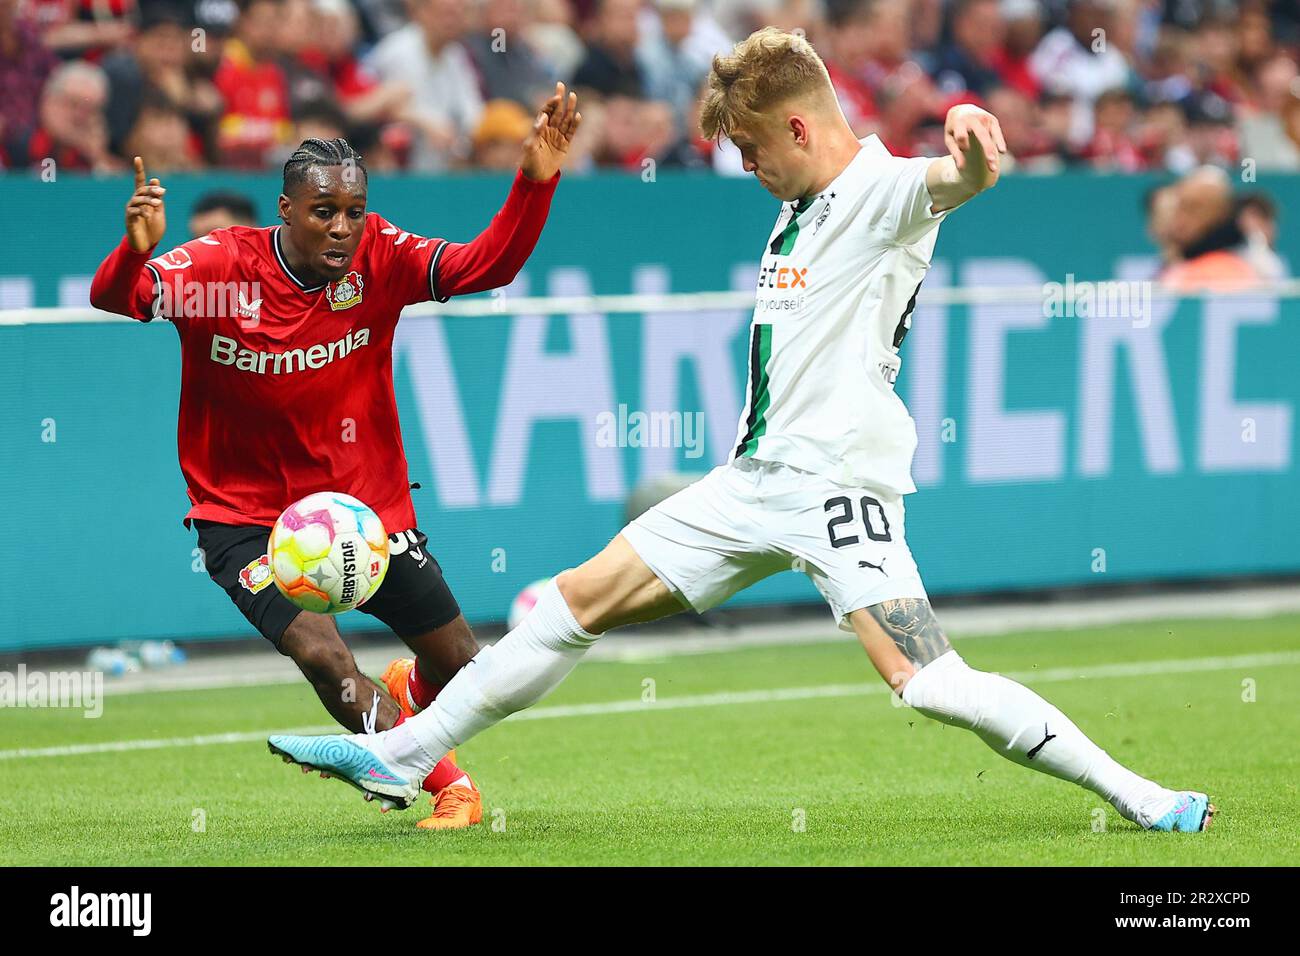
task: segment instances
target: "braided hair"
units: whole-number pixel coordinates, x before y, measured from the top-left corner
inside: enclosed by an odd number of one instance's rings
[[[305,182],[308,169],[319,166],[352,166],[366,174],[363,157],[342,137],[329,140],[311,138],[304,140],[284,164],[282,190],[285,195],[289,195]]]

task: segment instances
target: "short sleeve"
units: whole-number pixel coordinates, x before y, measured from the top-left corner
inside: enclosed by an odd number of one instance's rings
[[[934,160],[926,157],[908,158],[888,156],[880,160],[881,181],[879,185],[880,200],[885,206],[883,222],[898,244],[911,245],[921,240],[941,223],[949,210],[933,213],[933,200],[927,184],[928,169]]]

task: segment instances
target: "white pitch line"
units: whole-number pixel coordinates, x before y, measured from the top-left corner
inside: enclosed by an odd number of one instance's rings
[[[1085,599],[1041,605],[1003,604],[942,608],[938,615],[950,637],[960,644],[973,637],[1039,630],[1060,630],[1156,620],[1221,619],[1227,631],[1236,620],[1300,612],[1300,587],[1289,585],[1213,591]],[[854,636],[838,630],[828,617],[712,629],[696,627],[668,634],[630,636],[618,632],[604,637],[584,656],[584,660],[618,663],[641,663],[693,655],[728,653],[752,648],[848,642],[856,644]],[[290,660],[263,649],[259,652],[213,656],[192,661],[183,668],[144,671],[104,681],[105,696],[302,683],[301,674]],[[378,674],[394,656],[405,656],[410,652],[396,640],[386,646],[369,647],[355,653],[362,673]]]
[[[885,694],[889,689],[884,683],[876,682],[751,690],[665,698],[653,702],[633,701],[613,701],[534,708],[514,714],[508,720],[522,721],[725,706]],[[1064,667],[1006,673],[1009,678],[1029,684],[1096,678],[1135,677],[1300,664],[1300,651],[1280,652],[1075,667]],[[39,748],[23,748],[0,751],[0,760],[46,757],[60,757],[223,744],[261,742],[273,733],[320,734],[339,731],[335,724],[305,727],[167,738],[118,741]]]

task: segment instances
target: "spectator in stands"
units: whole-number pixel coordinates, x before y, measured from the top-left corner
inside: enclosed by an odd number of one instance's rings
[[[637,19],[639,0],[599,0],[586,57],[576,71],[572,80],[574,88],[590,90],[607,97],[619,96],[640,99],[645,96],[645,83],[642,69],[636,54],[639,36]]]
[[[319,46],[320,19],[312,0],[282,0],[282,14],[277,31],[277,58],[286,81],[291,115],[296,118],[302,107],[334,96],[333,81]]]
[[[942,92],[952,94],[968,91],[980,96],[1003,82],[998,70],[1001,60],[1005,29],[998,0],[955,0],[951,13],[950,26],[951,40],[940,50],[934,73],[936,84]]]
[[[225,42],[221,61],[215,76],[215,84],[226,104],[218,130],[218,146],[222,164],[239,168],[261,168],[266,165],[268,153],[288,142],[292,134],[289,92],[285,75],[277,59],[279,48],[279,28],[284,9],[282,0],[241,0],[240,14],[235,24],[234,35]]]
[[[226,41],[232,36],[240,14],[239,0],[181,0],[189,6],[194,26],[190,38],[190,48],[191,56],[188,63],[188,71],[192,76],[213,81],[220,66]]]
[[[400,172],[404,167],[401,154],[407,146],[405,139],[405,128],[397,124],[382,126],[375,124],[360,124],[352,127],[349,141],[365,159],[368,173],[372,175],[381,172]]]
[[[878,113],[874,94],[868,78],[871,65],[872,14],[873,0],[838,0],[827,6],[827,40],[822,45],[823,58],[839,103],[847,121],[857,136],[863,137],[876,130]]]
[[[1108,171],[1135,172],[1145,168],[1144,158],[1134,139],[1134,129],[1137,118],[1136,106],[1130,93],[1124,89],[1114,89],[1102,93],[1096,100],[1094,106],[1094,132],[1091,140],[1081,155],[1095,168]]]
[[[478,71],[481,92],[485,100],[503,99],[512,100],[530,113],[539,107],[553,91],[557,78],[555,68],[544,61],[528,39],[526,11],[523,0],[485,0],[480,29],[463,41]]]
[[[1239,227],[1230,179],[1219,167],[1206,166],[1193,171],[1175,185],[1177,200],[1169,225],[1169,235],[1181,258],[1161,272],[1160,281],[1178,291],[1209,291],[1239,288],[1259,281],[1259,275],[1241,251],[1246,241]]]
[[[1231,104],[1211,91],[1205,91],[1188,99],[1183,103],[1188,125],[1188,145],[1198,163],[1223,167],[1236,167],[1238,152]]]
[[[871,0],[865,6],[866,67],[863,78],[873,90],[878,89],[905,64],[912,62],[911,25],[909,18],[912,0]]]
[[[531,131],[533,114],[512,99],[494,99],[485,104],[481,121],[473,136],[473,163],[477,168],[501,171],[513,170],[518,164],[520,147]]]
[[[1185,109],[1177,102],[1167,101],[1153,103],[1147,110],[1136,136],[1136,143],[1144,158],[1147,168],[1164,169],[1180,174],[1185,174],[1198,165],[1197,157],[1191,146]]]
[[[1060,171],[1064,164],[1054,142],[1042,126],[1037,103],[1017,87],[1006,85],[990,89],[984,98],[988,108],[998,119],[1008,150],[1002,166],[1003,171],[1011,171],[1043,173]]]
[[[1225,20],[1210,19],[1199,24],[1193,35],[1195,58],[1199,74],[1198,88],[1214,93],[1228,102],[1236,102],[1244,98],[1247,92],[1243,77],[1238,72],[1238,40],[1235,26]]]
[[[1042,37],[1042,12],[1038,0],[1001,0],[1000,8],[1004,26],[1004,41],[996,56],[996,68],[1003,84],[1018,91],[1031,100],[1038,99],[1041,87],[1030,66],[1029,60]]]
[[[147,170],[158,173],[191,171],[201,168],[202,164],[193,143],[184,111],[163,94],[151,93],[141,103],[134,122],[123,141],[123,155],[141,157]]]
[[[191,34],[186,12],[179,6],[166,1],[144,6],[139,32],[130,43],[106,57],[102,64],[109,81],[110,90],[107,116],[111,147],[121,158],[130,154],[122,146],[127,134],[135,124],[143,103],[148,98],[164,98],[184,114],[188,129],[204,131],[217,121],[223,108],[222,100],[214,85],[202,77],[193,77],[187,69],[190,58]]]
[[[129,40],[133,32],[133,20],[137,13],[136,0],[32,0],[29,5],[36,8],[36,17],[42,25],[42,41],[45,46],[65,58],[79,57],[97,63],[105,53]]]
[[[584,103],[582,107],[582,122],[569,148],[567,169],[576,174],[588,173],[597,168],[605,149],[606,131],[606,108],[597,98]]]
[[[1047,33],[1030,58],[1030,69],[1045,90],[1070,97],[1074,103],[1070,134],[1072,144],[1081,147],[1091,140],[1093,129],[1093,103],[1105,91],[1128,86],[1131,70],[1123,54],[1105,39],[1111,26],[1114,0],[1069,0],[1066,23]]]
[[[1178,204],[1178,191],[1174,183],[1151,188],[1145,195],[1145,205],[1147,234],[1159,252],[1162,272],[1181,259],[1181,254],[1175,241],[1173,224]]]
[[[1267,281],[1281,281],[1289,275],[1289,267],[1283,258],[1276,252],[1277,230],[1277,206],[1270,196],[1262,192],[1255,192],[1239,197],[1237,205],[1237,224],[1246,241],[1242,252],[1260,278]]]
[[[640,171],[636,161],[641,157],[645,131],[641,127],[642,114],[640,108],[642,100],[615,94],[604,99],[604,135],[600,150],[596,155],[596,161],[603,166]]]
[[[1258,69],[1275,55],[1277,51],[1268,15],[1265,9],[1258,6],[1243,6],[1237,20],[1237,73],[1245,79],[1248,91]]]
[[[1292,57],[1279,54],[1259,65],[1253,85],[1255,91],[1251,101],[1240,110],[1237,123],[1242,155],[1254,161],[1257,170],[1300,170],[1300,147],[1290,134],[1287,121],[1288,114],[1300,108],[1300,101],[1295,92],[1300,85],[1300,71]]]
[[[412,22],[387,36],[371,53],[365,63],[381,81],[402,83],[412,91],[412,101],[405,118],[413,128],[411,168],[424,171],[442,170],[469,157],[470,137],[480,122],[483,104],[471,58],[459,40],[464,31],[464,13],[461,0],[408,0]]]
[[[647,95],[652,99],[668,103],[672,109],[676,128],[679,132],[685,129],[693,113],[698,88],[709,72],[711,59],[706,46],[691,42],[695,25],[696,0],[656,0],[659,30],[642,35],[638,49],[638,59],[643,68]]]
[[[1167,28],[1160,31],[1150,57],[1145,66],[1144,87],[1145,97],[1152,102],[1180,102],[1192,94],[1195,88],[1191,60],[1189,36],[1184,31]]]
[[[412,99],[410,88],[400,82],[382,83],[362,66],[355,52],[358,44],[360,27],[357,15],[349,0],[313,0],[313,9],[316,22],[316,39],[314,48],[304,54],[320,73],[328,77],[332,86],[332,94],[350,124],[381,124],[402,119]]]
[[[543,60],[552,65],[556,72],[555,78],[568,83],[585,56],[585,47],[574,28],[575,16],[570,0],[533,0],[532,15],[524,27],[526,38]],[[584,128],[587,124],[587,113],[584,107]]]
[[[0,143],[25,139],[37,122],[37,106],[45,83],[58,61],[54,55],[42,45],[37,25],[20,8],[21,0],[0,0],[0,88],[5,92],[0,98]]]
[[[1068,163],[1078,162],[1079,159],[1070,138],[1074,120],[1074,100],[1067,95],[1045,91],[1039,98],[1038,115],[1042,130],[1053,144],[1053,151]]]
[[[409,7],[406,0],[352,0],[357,9],[364,36],[368,44],[375,44],[407,25],[409,21]]]
[[[38,126],[13,151],[15,165],[38,165],[52,159],[56,171],[110,172],[123,166],[109,151],[107,123],[104,114],[108,96],[108,82],[101,67],[82,61],[71,61],[56,68],[47,81],[40,100]]]
[[[257,227],[259,223],[253,202],[243,194],[233,191],[220,190],[206,193],[200,196],[191,209],[188,225],[191,238],[204,236],[215,229],[237,224]]]
[[[656,171],[660,164],[667,166],[676,164],[678,157],[673,153],[679,141],[677,122],[671,105],[665,102],[647,99],[643,101],[628,101],[633,107],[635,136],[630,149],[620,158],[622,167],[641,175]]]
[[[350,131],[346,117],[334,100],[329,97],[303,104],[294,115],[295,126],[291,145],[286,147],[285,160],[299,142],[311,138],[330,140],[341,138],[347,138]]]
[[[332,130],[368,141],[370,168],[449,169],[497,155],[497,144],[476,141],[484,98],[511,99],[529,112],[557,78],[590,89],[587,132],[580,139],[575,171],[596,162],[635,171],[645,158],[661,166],[711,164],[717,172],[741,172],[739,156],[725,144],[699,144],[694,127],[698,83],[712,56],[759,25],[802,27],[821,51],[847,118],[860,136],[875,131],[896,154],[942,152],[942,114],[961,98],[995,102],[1021,173],[1080,163],[1113,170],[1164,169],[1184,174],[1206,163],[1232,168],[1244,157],[1256,171],[1300,169],[1299,0],[723,0],[0,0],[0,165],[22,165],[43,149],[58,150],[64,168],[104,169],[129,156],[128,133],[172,169],[198,163],[262,170],[276,164],[303,129]],[[53,49],[103,67],[109,79],[107,152],[95,147],[97,122],[72,130],[65,76],[49,105],[58,135],[37,114],[57,59]],[[177,145],[176,109],[185,116],[189,143]],[[137,122],[145,101],[156,105],[145,123]],[[96,85],[83,73],[71,76],[74,85]],[[82,107],[96,113],[94,92]],[[363,66],[368,41],[379,41]]]

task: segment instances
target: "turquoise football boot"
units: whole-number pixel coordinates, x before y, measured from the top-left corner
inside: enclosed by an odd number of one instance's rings
[[[421,794],[419,781],[413,783],[392,767],[366,745],[367,735],[331,735],[319,736],[273,735],[268,739],[269,751],[279,755],[287,762],[299,764],[305,771],[318,770],[322,777],[339,779],[362,791],[367,801],[378,800],[385,812],[389,809],[405,809],[413,804]]]
[[[1149,829],[1166,832],[1200,832],[1208,829],[1216,810],[1206,794],[1192,791],[1179,791],[1174,808],[1154,823]]]

